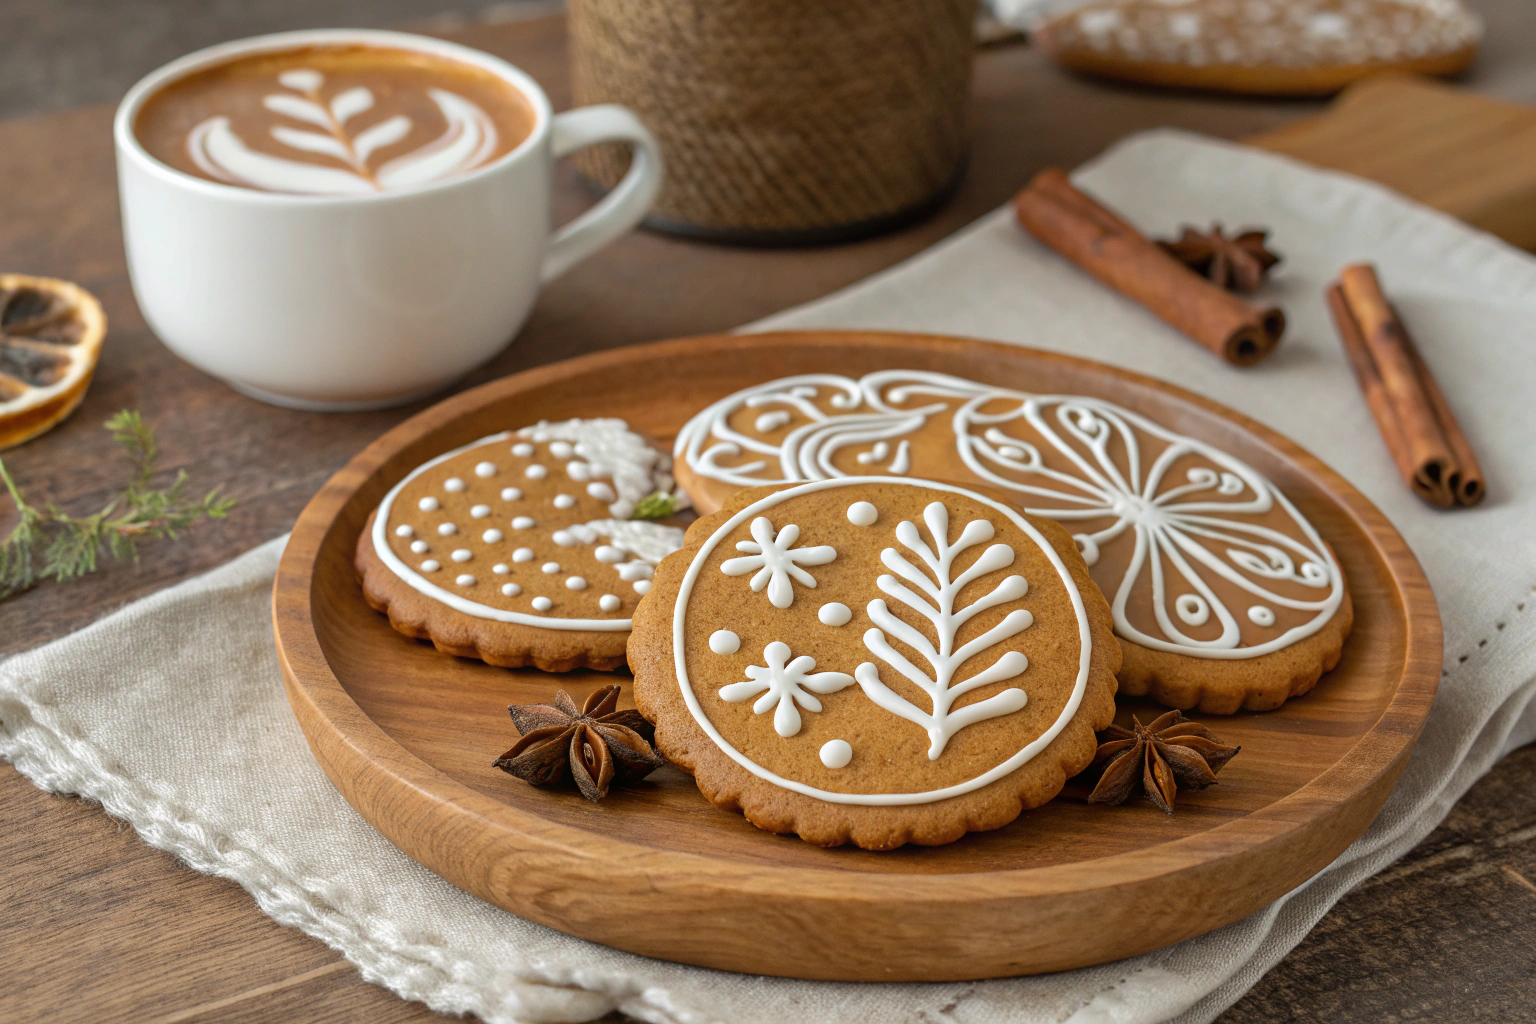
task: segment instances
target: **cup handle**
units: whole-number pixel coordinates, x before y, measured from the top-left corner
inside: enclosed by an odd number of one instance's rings
[[[552,119],[552,156],[557,159],[583,148],[603,142],[630,142],[635,148],[629,169],[619,184],[594,206],[558,230],[549,241],[542,266],[541,282],[548,283],[638,224],[647,213],[659,192],[664,172],[660,149],[653,135],[632,111],[622,105],[608,104],[584,107],[558,114]]]

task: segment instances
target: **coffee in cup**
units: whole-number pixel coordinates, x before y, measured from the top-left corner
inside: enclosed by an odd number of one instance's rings
[[[134,134],[149,154],[179,171],[205,179],[261,191],[316,195],[364,195],[439,182],[484,166],[516,148],[532,132],[537,116],[522,93],[501,77],[468,63],[410,49],[353,45],[303,47],[242,56],[198,70],[150,95],[135,118]]]

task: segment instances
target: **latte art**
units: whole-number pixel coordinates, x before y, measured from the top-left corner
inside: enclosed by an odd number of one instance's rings
[[[320,99],[324,74],[304,67],[279,74],[278,82],[291,92],[268,94],[262,103],[270,111],[313,127],[272,126],[269,133],[277,142],[296,151],[329,155],[347,166],[343,170],[254,151],[241,140],[226,116],[213,116],[193,128],[186,143],[190,157],[208,176],[260,190],[325,195],[357,194],[425,184],[464,173],[488,161],[497,152],[498,132],[488,115],[471,101],[440,88],[426,90],[448,124],[441,136],[370,171],[369,158],[377,150],[397,143],[412,131],[412,118],[398,114],[351,135],[346,123],[375,106],[374,94],[367,87],[355,87],[335,95],[327,104]]]
[[[213,181],[261,191],[327,196],[359,196],[427,185],[465,174],[506,154],[530,133],[534,114],[512,85],[473,66],[408,51],[366,47],[306,48],[249,57],[190,75],[149,99],[135,126],[136,135],[153,155],[179,169]]]

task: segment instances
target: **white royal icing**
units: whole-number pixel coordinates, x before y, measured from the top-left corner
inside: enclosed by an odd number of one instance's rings
[[[477,477],[484,479],[492,476],[496,474],[497,468],[494,464],[487,461],[482,461],[475,466],[474,471]]]
[[[740,640],[738,635],[730,630],[721,629],[713,632],[710,637],[708,642],[710,650],[715,654],[728,655],[736,653],[740,647]]]
[[[746,554],[722,562],[721,571],[732,576],[756,573],[748,583],[754,592],[761,591],[766,587],[770,603],[778,609],[789,608],[793,602],[793,581],[813,590],[817,586],[816,579],[800,566],[828,564],[836,558],[836,549],[825,545],[797,548],[793,545],[800,535],[800,528],[793,523],[776,532],[770,520],[760,516],[752,521],[749,529],[754,540],[737,542],[737,550]]]
[[[789,790],[832,803],[874,806],[925,804],[972,792],[1012,773],[1049,746],[1075,716],[1085,693],[1091,665],[1092,638],[1085,604],[1073,576],[1050,542],[1019,512],[989,497],[950,484],[885,477],[854,477],[804,482],[767,495],[733,514],[705,539],[683,575],[673,613],[674,670],[683,700],[702,731],[728,756],[757,777]],[[999,764],[966,781],[938,789],[904,793],[840,793],[786,778],[760,765],[729,743],[705,714],[690,680],[686,652],[686,620],[693,589],[712,553],[735,529],[794,497],[839,488],[875,486],[910,486],[964,496],[995,511],[1031,540],[1054,569],[1069,598],[1079,639],[1078,669],[1071,694],[1049,728]],[[984,683],[973,681],[984,675],[1001,682],[1028,666],[1005,652],[978,673],[955,684],[951,677],[964,662],[1029,626],[1027,620],[1010,612],[997,626],[957,650],[951,649],[958,626],[980,611],[1023,595],[1022,577],[1006,576],[989,594],[958,610],[953,603],[965,584],[1011,565],[1015,555],[1007,544],[990,545],[969,569],[957,574],[950,572],[956,554],[992,539],[994,528],[985,519],[968,523],[954,543],[948,540],[948,512],[936,501],[924,513],[934,545],[927,543],[910,523],[899,524],[893,536],[945,581],[936,585],[893,548],[882,553],[882,563],[893,572],[876,582],[882,591],[933,621],[941,641],[937,648],[919,633],[915,649],[929,662],[931,674],[911,664],[885,641],[885,632],[908,644],[902,630],[917,633],[886,611],[864,638],[872,653],[929,694],[933,709],[924,713],[885,687],[873,662],[862,663],[854,673],[864,693],[887,710],[917,722],[930,733],[930,749],[966,725],[1024,705],[1006,691],[977,705],[984,712],[948,711],[957,696]],[[775,696],[775,729],[785,736],[799,731],[799,716],[788,678],[773,678],[774,664],[788,677],[788,648],[781,659],[765,658],[770,664],[747,682],[729,684],[719,694],[742,700],[770,688],[763,701]],[[801,678],[814,666],[802,665],[795,675],[795,690],[806,696]],[[787,734],[778,728],[780,713],[795,729]],[[878,599],[869,605],[872,620],[884,602]],[[790,709],[778,711],[788,696]],[[925,577],[920,585],[908,573]]]
[[[617,595],[611,594],[605,594],[600,597],[599,603],[600,609],[606,612],[610,612],[617,611],[621,606],[621,600]]]
[[[505,501],[515,501],[522,499],[522,493],[520,489],[515,487],[506,487],[500,493],[501,499]]]
[[[992,591],[963,608],[955,607],[959,593],[970,583],[1013,565],[1014,549],[1003,543],[989,545],[966,570],[957,573],[954,563],[958,554],[992,539],[996,529],[987,520],[971,520],[953,543],[949,539],[949,512],[941,502],[934,501],[923,510],[932,546],[909,521],[896,526],[895,538],[932,572],[937,584],[894,547],[882,550],[881,560],[896,575],[881,575],[876,583],[881,591],[929,620],[939,637],[937,647],[921,632],[891,613],[883,599],[872,600],[866,609],[875,626],[864,633],[865,646],[881,661],[927,694],[932,708],[925,712],[883,684],[874,662],[860,663],[854,674],[867,696],[883,708],[924,728],[930,739],[929,759],[939,758],[953,734],[973,723],[1021,710],[1028,701],[1024,690],[1014,687],[952,712],[953,701],[978,687],[1016,677],[1028,668],[1028,660],[1020,651],[1005,651],[988,667],[958,682],[953,675],[969,660],[1029,628],[1034,619],[1027,609],[1013,609],[997,625],[958,648],[955,643],[959,628],[981,611],[1024,598],[1029,586],[1022,576],[1010,575],[998,582]],[[889,644],[887,633],[915,651],[929,664],[924,670]]]
[[[858,501],[849,506],[847,513],[848,520],[854,525],[867,527],[872,525],[878,520],[878,510],[873,504],[867,501]]]
[[[763,653],[766,666],[749,665],[745,670],[748,680],[726,685],[719,690],[719,697],[728,702],[741,702],[761,694],[752,707],[755,714],[762,714],[774,709],[774,728],[778,735],[785,738],[797,735],[803,723],[797,706],[813,713],[822,711],[822,705],[814,694],[831,694],[854,684],[854,678],[846,673],[834,672],[813,673],[815,659],[804,655],[791,658],[791,647],[780,641],[773,641],[766,646]]]
[[[982,480],[1028,498],[1044,498],[1064,507],[1027,507],[1025,512],[1066,523],[1103,518],[1114,520],[1110,526],[1074,537],[1088,564],[1093,565],[1102,546],[1130,529],[1136,546],[1120,583],[1107,587],[1118,635],[1148,648],[1210,659],[1243,660],[1277,651],[1316,633],[1338,610],[1344,595],[1342,571],[1315,529],[1277,488],[1250,466],[1211,445],[1177,433],[1122,407],[1092,397],[1030,394],[930,372],[889,369],[854,378],[816,373],[769,382],[721,399],[689,421],[678,436],[674,453],[696,474],[742,487],[841,477],[832,457],[843,448],[855,448],[860,464],[879,463],[900,442],[936,416],[952,424],[959,458]],[[1309,614],[1308,620],[1263,643],[1243,647],[1236,614],[1217,597],[1210,583],[1219,578],[1265,603]],[[729,420],[738,410],[770,407],[787,413],[798,423],[776,442],[734,431]],[[1126,614],[1130,596],[1144,574],[1149,582],[1158,636],[1137,628]],[[1005,433],[1005,425],[1024,421],[1075,468],[1072,473],[1049,468],[1035,445]],[[1260,524],[1256,518],[1279,507],[1294,525],[1296,537]],[[1318,591],[1316,600],[1285,596],[1270,589],[1269,581],[1285,581]],[[1211,464],[1188,471],[1182,483],[1168,478],[1169,467],[1188,454]],[[1165,561],[1199,603],[1174,598],[1163,575]],[[1167,445],[1143,467],[1137,429]],[[1220,636],[1196,640],[1179,627],[1202,625],[1213,615],[1221,629]],[[886,471],[906,472],[909,462],[899,450]],[[738,466],[721,465],[721,459],[758,455]],[[833,411],[828,414],[813,400],[825,394]],[[906,407],[930,397],[939,401]],[[1116,448],[1127,465],[1115,462]]]
[[[851,746],[847,741],[840,739],[832,739],[821,746],[819,753],[820,759],[826,768],[835,769],[845,768],[851,760],[853,752]]]
[[[818,612],[818,618],[822,623],[830,626],[839,627],[847,624],[851,619],[852,613],[847,605],[837,602],[831,602],[821,606]]]
[[[395,532],[396,536],[404,538],[413,536],[415,530],[408,524],[402,524],[397,527]]]
[[[566,465],[566,473],[573,481],[584,482],[600,478],[610,482],[615,494],[609,501],[609,513],[616,519],[627,520],[642,499],[657,492],[669,493],[683,502],[686,497],[677,491],[670,471],[671,459],[651,446],[644,438],[630,430],[625,420],[611,418],[575,419],[560,422],[543,421],[518,432],[520,436],[539,443],[550,442],[550,454],[572,459]],[[555,450],[555,444],[564,445],[561,456]]]

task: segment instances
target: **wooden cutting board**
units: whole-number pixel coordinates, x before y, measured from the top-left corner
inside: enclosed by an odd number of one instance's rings
[[[1525,249],[1536,249],[1536,109],[1493,99],[1450,85],[1417,76],[1389,75],[1365,80],[1344,91],[1325,113],[1246,140],[1250,144],[1315,164],[1371,179]]]

